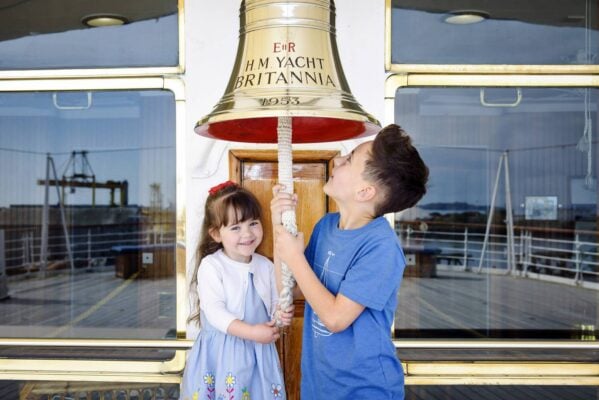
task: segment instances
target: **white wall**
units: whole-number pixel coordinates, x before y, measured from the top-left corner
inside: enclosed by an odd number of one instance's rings
[[[187,248],[188,272],[193,269],[195,261],[193,256],[203,216],[203,206],[209,188],[228,179],[228,148],[275,148],[275,145],[258,145],[210,140],[196,135],[193,129],[199,119],[210,112],[223,94],[233,67],[238,41],[240,0],[185,0],[185,46],[186,68],[185,78],[186,90],[186,117],[188,130],[186,138],[187,158],[187,227]],[[386,76],[384,69],[384,0],[336,0],[337,17],[337,40],[342,66],[354,97],[360,102],[365,110],[380,120],[384,121],[384,83]],[[334,149],[346,154],[361,141],[346,141],[338,143],[326,143],[296,146],[303,149]],[[190,326],[188,337],[194,338],[198,331]]]

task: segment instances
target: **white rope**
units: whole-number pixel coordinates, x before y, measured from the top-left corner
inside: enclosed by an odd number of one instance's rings
[[[278,117],[278,125],[277,129],[278,139],[278,167],[279,183],[285,186],[284,192],[291,194],[294,192],[292,172],[292,132],[291,117]],[[295,284],[295,280],[290,269],[285,263],[281,263],[282,277],[282,289],[279,298],[279,305],[281,310],[284,310],[292,304],[293,300],[292,290]],[[294,210],[282,212],[282,223],[286,230],[292,234],[297,236],[296,216]],[[276,314],[275,318],[277,326],[281,326],[280,314]]]

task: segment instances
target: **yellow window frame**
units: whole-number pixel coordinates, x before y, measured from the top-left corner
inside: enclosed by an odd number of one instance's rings
[[[538,362],[525,360],[518,361],[434,361],[402,360],[406,377],[406,384],[419,385],[554,385],[599,385],[599,363],[561,361],[557,362]],[[514,87],[599,87],[599,76],[578,74],[549,75],[540,73],[515,75],[511,74],[463,74],[459,67],[452,67],[452,73],[442,74],[400,73],[388,75],[385,86],[385,124],[395,123],[395,97],[398,89],[410,87]],[[529,350],[533,349],[560,350],[599,350],[599,342],[572,340],[446,340],[395,339],[393,344],[400,349],[427,349],[433,351],[437,349],[466,350],[511,350],[518,349]],[[392,226],[395,218],[388,218]]]
[[[0,379],[19,380],[88,381],[178,383],[185,364],[185,350],[191,346],[190,341],[184,339],[187,319],[186,246],[185,224],[186,220],[185,159],[185,94],[183,82],[179,77],[141,77],[135,78],[40,79],[22,80],[0,80],[0,92],[26,92],[79,90],[83,91],[98,90],[134,90],[149,89],[166,90],[173,93],[175,101],[176,148],[176,289],[176,340],[84,339],[0,338],[0,346],[99,348],[150,348],[175,350],[173,358],[165,361],[131,361],[93,360],[77,359],[69,360],[47,359],[16,359],[4,358],[0,364]]]

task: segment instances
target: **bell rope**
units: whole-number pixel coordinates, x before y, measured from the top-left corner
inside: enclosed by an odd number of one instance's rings
[[[288,116],[282,116],[278,118],[277,132],[278,140],[278,169],[279,181],[284,187],[283,191],[293,195],[292,156],[292,118]],[[279,297],[279,304],[280,310],[286,310],[293,302],[293,297],[292,292],[295,285],[295,280],[291,271],[285,263],[281,263],[281,272],[282,288]],[[297,236],[296,216],[294,210],[288,210],[283,212],[281,217],[283,225],[288,232]],[[275,320],[277,326],[282,326],[280,315],[281,314],[277,313]]]

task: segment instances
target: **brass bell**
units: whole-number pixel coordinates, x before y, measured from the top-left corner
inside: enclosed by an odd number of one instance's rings
[[[333,0],[242,0],[240,10],[240,37],[235,64],[225,93],[209,115],[204,117],[196,124],[195,132],[203,136],[231,141],[261,143],[277,143],[277,117],[291,117],[294,143],[310,143],[343,140],[376,134],[380,128],[377,120],[362,109],[351,93],[340,63],[335,37],[335,8]]]

